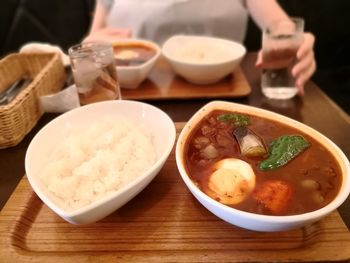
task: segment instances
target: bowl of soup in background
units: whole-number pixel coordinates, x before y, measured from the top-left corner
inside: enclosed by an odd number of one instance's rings
[[[197,84],[211,84],[216,82],[233,72],[234,70],[239,64],[246,52],[245,47],[240,43],[233,41],[219,38],[199,36],[182,36],[180,35],[169,38],[162,46],[162,53],[176,73],[184,78],[188,81]]]
[[[181,132],[176,145],[176,163],[181,176],[186,185],[199,202],[211,212],[228,223],[247,229],[266,232],[281,231],[302,227],[317,221],[324,217],[339,207],[348,197],[350,190],[350,163],[344,154],[333,142],[317,131],[306,125],[284,116],[265,110],[249,106],[220,101],[214,101],[206,105],[194,114]],[[296,157],[292,158],[285,164],[280,162],[278,167],[271,167],[282,155],[278,156],[278,151],[272,149],[282,149],[292,145],[291,141],[297,142],[298,147],[303,146]],[[260,149],[261,144],[265,147],[266,151]],[[255,142],[255,137],[262,142]],[[303,138],[307,143],[300,143]]]
[[[159,57],[161,53],[160,47],[155,43],[151,41],[139,39],[122,39],[117,42],[113,44],[115,58],[119,83],[122,88],[127,88],[131,89],[136,88],[145,80],[151,71]]]

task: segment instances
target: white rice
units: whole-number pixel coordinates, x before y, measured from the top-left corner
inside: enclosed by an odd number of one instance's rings
[[[47,188],[55,197],[57,203],[64,211],[73,211],[85,206],[114,192],[131,182],[141,175],[155,163],[156,155],[151,136],[141,127],[134,123],[123,119],[111,120],[106,119],[84,129],[72,132],[53,153],[48,164],[43,170],[40,176]]]
[[[180,47],[174,51],[174,56],[182,61],[189,63],[220,63],[227,60],[230,55],[227,50],[224,49],[224,47],[210,43],[194,41],[195,42],[186,42]]]

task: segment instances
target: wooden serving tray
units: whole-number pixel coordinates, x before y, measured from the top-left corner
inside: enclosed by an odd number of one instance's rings
[[[25,176],[0,214],[0,262],[7,262],[198,262],[297,262],[320,261],[345,261],[350,259],[350,234],[338,213],[334,212],[319,222],[304,228],[290,231],[274,233],[264,233],[245,230],[226,223],[209,212],[193,197],[182,181],[177,169],[173,151],[162,170],[146,189],[123,207],[101,221],[90,225],[80,226],[69,224],[51,211],[33,192]],[[184,124],[177,124],[178,131]]]
[[[247,81],[245,76],[240,67],[237,67],[233,73],[215,84],[207,85],[199,85],[193,84],[176,75],[164,58],[160,58],[147,79],[138,87],[135,89],[128,89],[122,88],[121,90],[123,99],[142,100],[154,100],[177,99],[214,98],[224,98],[241,97],[249,95],[251,91],[251,89]]]

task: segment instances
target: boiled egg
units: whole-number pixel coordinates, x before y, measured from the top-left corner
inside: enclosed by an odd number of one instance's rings
[[[116,54],[115,57],[116,58],[122,60],[128,60],[138,58],[139,54],[136,52],[132,50],[122,50],[122,51]]]
[[[251,166],[246,162],[242,160],[234,158],[229,158],[216,162],[214,165],[214,172],[209,176],[208,187],[209,191],[208,192],[209,196],[220,202],[224,204],[231,205],[237,204],[245,200],[255,187],[255,175],[253,170]]]

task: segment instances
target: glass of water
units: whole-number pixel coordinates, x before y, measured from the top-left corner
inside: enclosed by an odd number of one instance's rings
[[[121,99],[120,89],[116,69],[112,44],[95,42],[88,42],[86,43],[82,43],[74,46],[69,49],[69,54],[74,80],[78,91],[80,102],[82,105],[105,100]]]
[[[291,72],[297,60],[296,54],[303,40],[304,24],[304,20],[301,18],[289,18],[291,19],[279,21],[263,31],[262,44],[262,48],[263,66],[261,80],[262,92],[267,98],[274,99],[289,99],[295,96],[298,92],[294,78]]]

